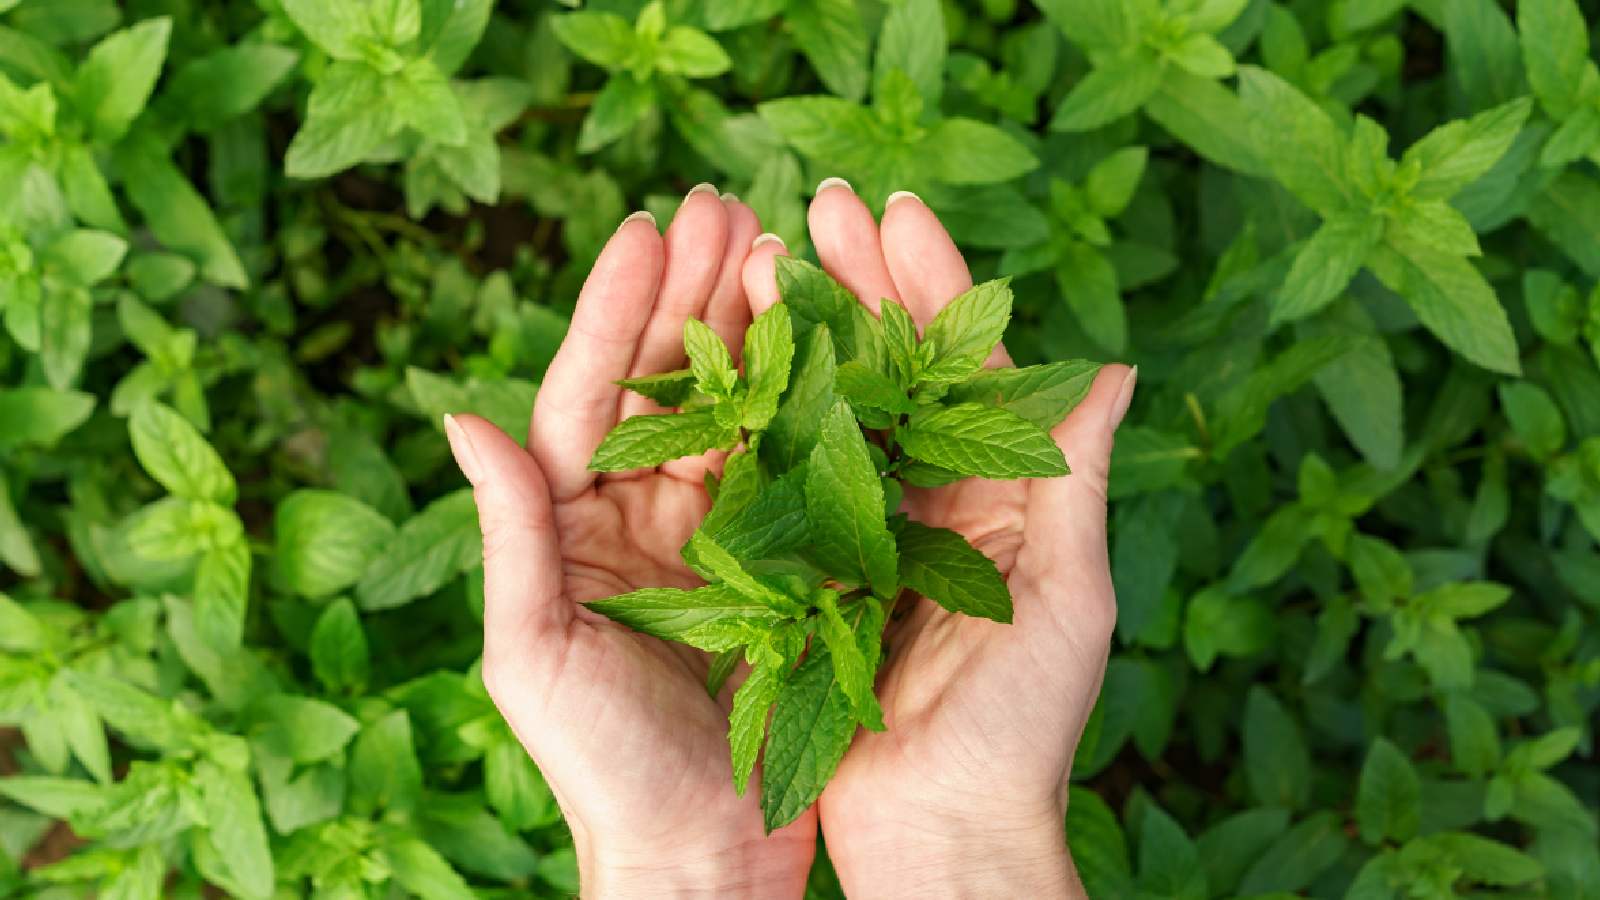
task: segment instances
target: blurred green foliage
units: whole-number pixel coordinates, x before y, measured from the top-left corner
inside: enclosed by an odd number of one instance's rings
[[[477,673],[482,583],[474,508],[449,460],[438,414],[472,410],[523,434],[538,381],[595,252],[631,207],[668,219],[685,188],[706,179],[740,195],[799,252],[810,185],[843,174],[875,208],[896,188],[920,192],[963,246],[978,280],[1013,274],[1018,308],[1006,340],[1019,364],[1080,357],[1139,363],[1140,395],[1118,441],[1111,484],[1118,632],[1101,699],[1079,752],[1065,832],[1093,897],[1600,897],[1595,711],[1600,691],[1600,89],[1592,42],[1600,8],[1572,0],[1142,0],[726,0],[594,3],[581,10],[530,0],[0,0],[0,723],[0,878],[0,896],[200,897],[205,883],[237,897],[527,896],[575,892],[572,844],[548,789],[487,698]],[[822,862],[811,892],[838,895]]]

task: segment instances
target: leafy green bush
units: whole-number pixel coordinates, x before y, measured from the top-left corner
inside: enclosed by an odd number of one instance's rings
[[[1600,888],[1594,722],[1600,679],[1600,83],[1590,39],[1600,12],[1575,0],[1524,0],[1509,14],[1495,0],[974,0],[728,0],[596,3],[580,11],[528,0],[0,0],[0,722],[0,895],[199,896],[204,882],[235,896],[558,895],[575,891],[572,846],[547,787],[496,712],[478,677],[482,583],[474,505],[449,460],[438,414],[473,410],[518,435],[587,265],[631,206],[668,218],[686,186],[707,179],[737,192],[799,252],[809,185],[842,174],[877,208],[892,189],[916,190],[951,228],[980,279],[1010,275],[1017,305],[1005,342],[1020,365],[1081,357],[1139,363],[1140,397],[1118,440],[1110,487],[1118,635],[1101,699],[1079,752],[1065,832],[1092,896],[1450,896],[1500,888],[1516,896],[1593,897]],[[812,891],[836,896],[823,863]]]

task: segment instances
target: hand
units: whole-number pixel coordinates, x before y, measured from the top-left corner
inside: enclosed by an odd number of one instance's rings
[[[709,509],[702,475],[721,466],[722,454],[675,461],[656,470],[597,476],[585,467],[606,432],[623,417],[653,410],[643,398],[622,395],[614,380],[683,367],[683,323],[688,316],[703,319],[737,352],[750,315],[739,276],[759,226],[750,208],[699,189],[687,197],[663,238],[648,220],[629,219],[607,243],[582,290],[565,340],[547,372],[534,409],[527,452],[485,420],[470,416],[447,418],[446,429],[456,460],[474,487],[484,539],[485,575],[484,679],[495,702],[547,779],[573,832],[585,897],[679,895],[800,896],[815,851],[815,813],[765,837],[756,792],[735,796],[726,732],[733,683],[714,700],[704,688],[709,661],[704,653],[639,634],[582,608],[581,603],[653,585],[693,587],[700,583],[679,558],[679,549]]]
[[[827,850],[849,896],[1082,896],[1063,837],[1066,792],[1073,756],[1102,680],[1116,614],[1106,546],[1106,487],[1112,439],[1134,390],[1134,371],[1107,365],[1082,403],[1053,433],[1073,470],[1069,477],[1025,481],[968,480],[933,490],[907,489],[906,510],[913,519],[959,531],[997,564],[1015,598],[1013,625],[949,613],[925,598],[901,603],[885,634],[886,657],[877,684],[888,730],[859,733],[818,803]],[[845,184],[824,185],[809,209],[809,230],[824,268],[876,311],[881,297],[900,299],[921,327],[973,281],[964,260],[930,209],[910,194],[892,199],[880,228],[863,202]],[[756,313],[777,302],[773,259],[782,248],[766,243],[753,251],[743,270],[746,289]],[[988,365],[1011,365],[1002,347]]]

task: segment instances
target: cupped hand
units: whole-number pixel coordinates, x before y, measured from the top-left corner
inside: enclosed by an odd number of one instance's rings
[[[903,598],[885,636],[886,657],[877,683],[887,731],[859,733],[817,804],[829,854],[849,896],[1082,896],[1062,837],[1066,790],[1075,749],[1101,684],[1116,615],[1106,544],[1106,486],[1113,435],[1131,399],[1135,373],[1122,365],[1104,367],[1086,398],[1053,433],[1073,471],[1056,479],[1019,481],[966,480],[940,489],[907,489],[906,511],[913,519],[959,531],[997,564],[1014,597],[1012,625],[950,613],[924,598]],[[903,194],[892,198],[880,225],[849,187],[835,182],[820,190],[809,211],[809,231],[823,267],[876,312],[881,297],[901,300],[921,327],[973,280],[950,236],[919,198]],[[784,250],[766,243],[752,252],[742,276],[755,313],[777,302],[773,258]],[[1011,365],[1002,347],[988,364]]]
[[[699,651],[639,634],[584,609],[585,602],[645,587],[699,585],[678,552],[708,509],[703,474],[721,464],[721,454],[674,461],[654,470],[596,476],[586,468],[594,449],[620,418],[653,410],[643,398],[623,395],[614,380],[683,367],[683,325],[690,316],[708,322],[737,354],[750,315],[740,272],[759,227],[749,207],[700,189],[688,196],[663,237],[644,215],[626,221],[604,247],[580,294],[566,339],[548,369],[535,404],[527,451],[483,419],[464,415],[445,420],[455,459],[473,485],[484,539],[485,577],[484,678],[490,694],[547,779],[573,831],[584,895],[668,896],[691,893],[750,896],[800,896],[815,848],[816,817],[812,813],[766,838],[755,792],[735,796],[726,734],[732,684],[713,700],[704,688],[709,659]]]

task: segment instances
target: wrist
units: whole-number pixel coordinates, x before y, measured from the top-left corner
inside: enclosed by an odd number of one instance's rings
[[[734,896],[769,897],[798,897],[802,896],[815,845],[808,840],[802,848],[793,839],[781,836],[763,837],[758,835],[750,839],[706,844],[692,843],[646,849],[597,847],[585,841],[577,842],[581,896],[587,900],[602,898],[659,897],[684,898]]]
[[[991,815],[969,812],[945,815],[929,814],[883,817],[866,826],[832,827],[824,814],[826,836],[849,835],[829,842],[831,858],[847,896],[868,898],[1029,896],[1034,897],[1084,897],[1065,841],[1064,816],[1045,813]]]

